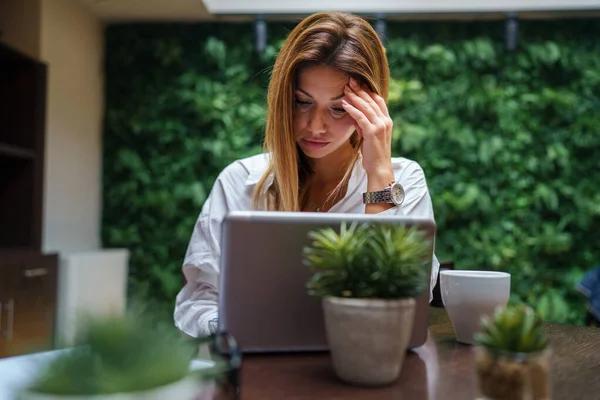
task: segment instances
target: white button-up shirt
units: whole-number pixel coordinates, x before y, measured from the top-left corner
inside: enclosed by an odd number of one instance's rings
[[[183,332],[194,337],[210,335],[209,322],[217,317],[218,283],[221,248],[220,250],[221,224],[226,214],[234,210],[251,210],[253,190],[267,168],[268,157],[265,153],[234,162],[228,166],[219,174],[195,224],[183,264],[183,270],[187,282],[177,296],[174,315],[175,325]],[[420,217],[435,218],[424,172],[417,162],[403,158],[392,158],[395,180],[405,189],[405,199],[402,205],[393,207],[381,213]],[[328,212],[335,213],[366,213],[362,198],[362,193],[367,191],[367,176],[360,157],[354,166],[345,197],[333,206]],[[437,280],[439,263],[434,254],[432,266],[431,285],[431,292]]]

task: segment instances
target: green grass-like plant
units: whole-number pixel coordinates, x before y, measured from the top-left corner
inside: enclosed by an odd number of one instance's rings
[[[343,222],[339,232],[329,227],[312,231],[308,234],[312,242],[303,249],[304,264],[310,268],[312,275],[307,284],[310,295],[321,297],[330,296],[353,298],[373,298],[392,299],[414,297],[422,293],[426,288],[431,259],[430,242],[423,232],[414,227],[406,227],[402,225],[358,223],[354,222],[349,226]]]
[[[482,332],[475,334],[475,339],[478,344],[492,350],[501,352],[524,353],[531,353],[543,350],[547,347],[548,342],[542,328],[542,321],[534,311],[529,307],[522,304],[517,306],[501,307],[497,308],[492,318],[483,316],[481,324]]]
[[[174,328],[155,324],[149,318],[128,315],[91,318],[76,345],[47,364],[28,389],[32,392],[56,395],[85,395],[129,393],[156,388],[178,381],[190,374],[189,368],[197,343],[187,340]]]

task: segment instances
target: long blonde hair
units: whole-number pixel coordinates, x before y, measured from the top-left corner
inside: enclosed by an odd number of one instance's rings
[[[266,199],[267,210],[284,211],[301,211],[303,204],[304,190],[311,173],[306,158],[298,147],[293,129],[294,94],[298,72],[304,67],[310,65],[324,65],[332,67],[367,85],[371,90],[387,100],[389,84],[389,70],[385,49],[376,32],[368,22],[353,14],[337,12],[322,12],[310,16],[303,20],[291,31],[281,49],[275,62],[268,89],[267,103],[268,107],[264,146],[264,151],[270,154],[269,163],[266,171],[257,184],[253,196],[253,206],[257,210]],[[333,193],[339,191],[351,175],[352,168],[358,157],[362,141],[355,132],[352,136],[351,143],[354,150],[353,156],[347,166],[344,177]],[[273,178],[272,186],[268,187],[271,175]]]

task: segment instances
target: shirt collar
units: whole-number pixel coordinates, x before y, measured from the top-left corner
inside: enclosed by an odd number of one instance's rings
[[[262,177],[265,171],[263,170],[258,169],[254,169],[252,170],[251,170],[245,182],[246,187],[247,186],[252,186],[257,184]],[[273,174],[270,174],[270,175],[267,181],[272,182],[273,178]]]
[[[270,153],[262,153],[262,156],[254,159],[254,162],[247,166],[248,170],[248,175],[245,182],[245,186],[252,186],[257,184],[260,180],[268,167],[270,159]],[[273,174],[270,174],[267,180],[267,187],[271,185],[273,181]]]

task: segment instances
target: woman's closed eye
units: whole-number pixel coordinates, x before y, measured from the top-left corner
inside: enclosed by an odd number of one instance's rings
[[[295,101],[296,105],[301,111],[306,110],[312,105],[312,103],[308,101],[303,100],[296,98]]]
[[[340,107],[333,107],[331,108],[333,112],[333,113],[340,116],[346,114],[346,110]]]
[[[299,98],[295,98],[295,103],[297,108],[301,111],[306,111],[310,109],[313,105],[313,102],[306,100],[301,99]],[[334,106],[330,107],[331,112],[334,117],[339,118],[345,115],[346,114],[346,110],[344,108],[340,107],[332,107]]]

